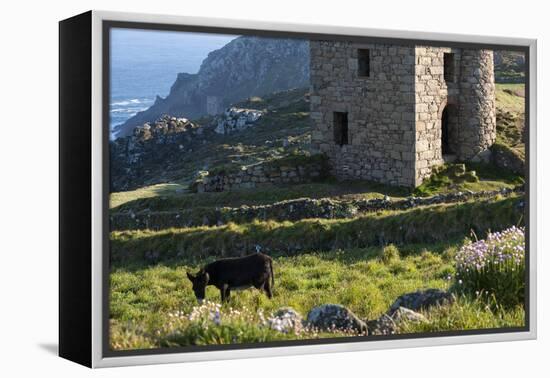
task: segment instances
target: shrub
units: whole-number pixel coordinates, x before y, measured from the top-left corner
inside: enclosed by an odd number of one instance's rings
[[[525,286],[525,244],[524,229],[513,226],[505,231],[488,234],[487,239],[467,244],[460,249],[456,256],[456,265],[458,284],[458,288],[466,293],[479,295],[481,291],[493,297],[498,304],[508,307],[523,303]]]
[[[388,263],[392,261],[399,260],[400,258],[400,254],[398,249],[395,245],[391,244],[389,244],[382,249],[380,258],[384,263]]]

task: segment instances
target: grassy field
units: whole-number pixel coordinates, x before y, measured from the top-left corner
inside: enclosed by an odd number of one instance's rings
[[[451,242],[426,245],[404,245],[399,250],[400,255],[385,259],[383,247],[375,247],[333,251],[324,253],[310,252],[294,256],[275,257],[274,264],[276,282],[273,299],[270,300],[256,289],[233,293],[230,301],[222,306],[221,313],[242,312],[238,317],[233,316],[228,322],[230,327],[224,337],[208,340],[215,343],[264,341],[277,339],[346,336],[342,332],[324,333],[306,332],[300,335],[285,335],[262,326],[259,313],[269,317],[270,313],[281,307],[291,306],[305,316],[312,307],[327,303],[339,303],[349,308],[362,318],[374,319],[383,313],[400,294],[424,288],[448,289],[452,282],[447,278],[454,273],[453,257],[461,242]],[[165,345],[183,345],[202,344],[208,335],[204,330],[197,333],[194,327],[196,323],[187,318],[197,304],[186,276],[186,271],[195,271],[201,266],[181,259],[178,263],[157,265],[128,270],[122,267],[113,269],[111,277],[112,348],[159,347]],[[450,307],[438,308],[424,313],[430,322],[426,324],[403,324],[403,332],[455,330],[522,326],[524,321],[523,309],[519,307],[506,310],[489,308],[484,298],[461,298]],[[219,302],[219,291],[209,286],[207,293],[207,300]],[[246,338],[239,333],[247,330]]]
[[[320,332],[306,328],[298,333],[279,332],[269,325],[272,312],[282,307],[292,307],[304,316],[316,305],[336,303],[347,307],[364,320],[372,320],[383,314],[399,295],[424,288],[456,289],[454,256],[464,243],[486,236],[488,232],[523,224],[523,194],[512,194],[483,200],[426,206],[400,211],[381,211],[338,219],[301,219],[296,221],[260,219],[207,226],[155,229],[123,229],[111,232],[110,319],[111,347],[118,350],[127,349],[350,336],[346,331]],[[183,211],[205,213],[218,208],[263,205],[299,198],[354,200],[388,197],[399,199],[413,195],[422,197],[461,191],[481,191],[515,187],[524,183],[522,176],[489,165],[467,164],[466,169],[471,181],[451,176],[443,169],[413,191],[369,182],[337,182],[329,179],[321,182],[279,187],[269,187],[231,192],[194,194],[187,191],[187,185],[203,163],[214,169],[223,165],[245,165],[286,156],[297,150],[306,150],[309,137],[307,104],[299,91],[266,99],[254,98],[241,105],[269,111],[258,128],[222,138],[217,136],[203,148],[192,152],[192,161],[187,158],[173,164],[177,169],[164,184],[151,179],[152,184],[133,190],[110,194],[110,213],[146,213]],[[270,300],[256,289],[233,293],[229,304],[198,306],[186,274],[219,257],[236,256],[255,251],[256,246],[274,258],[275,281],[274,298]],[[525,313],[521,305],[506,309],[484,295],[464,296],[456,292],[457,298],[454,304],[425,310],[426,323],[402,323],[397,332],[405,333],[523,326]],[[523,128],[524,84],[497,84],[497,141],[509,148],[520,151],[524,148],[522,137]],[[208,301],[219,302],[219,291],[211,286],[207,291]],[[285,138],[290,146],[283,147]]]

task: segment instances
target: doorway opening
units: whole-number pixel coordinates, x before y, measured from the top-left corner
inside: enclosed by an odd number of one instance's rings
[[[455,155],[457,151],[458,118],[458,114],[456,106],[452,104],[447,104],[443,110],[441,118],[441,141],[442,155]]]

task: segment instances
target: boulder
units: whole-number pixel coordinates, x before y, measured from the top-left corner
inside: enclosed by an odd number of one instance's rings
[[[428,322],[425,316],[421,314],[404,307],[398,307],[391,315],[392,319],[397,326],[404,322],[413,323],[424,323]]]
[[[378,319],[372,320],[367,322],[368,330],[368,335],[390,335],[396,333],[397,327],[392,317],[386,314],[382,314]]]
[[[298,333],[302,331],[303,325],[303,317],[297,311],[290,307],[284,307],[277,310],[268,320],[268,324],[270,328],[284,333],[290,333],[288,332]]]
[[[399,307],[391,312],[381,315],[378,319],[372,320],[367,322],[368,330],[369,335],[389,335],[397,333],[400,326],[404,323],[421,323],[428,322],[428,320],[421,314],[404,307]]]
[[[454,298],[451,293],[438,289],[429,289],[425,290],[420,290],[415,292],[404,294],[397,298],[388,311],[389,314],[393,314],[399,307],[404,307],[414,311],[419,311],[423,309],[427,309],[433,306],[445,305],[453,302]]]
[[[325,331],[338,330],[354,331],[367,334],[368,330],[367,324],[356,316],[352,311],[341,305],[335,304],[325,304],[314,308],[307,314],[307,325],[316,329]]]

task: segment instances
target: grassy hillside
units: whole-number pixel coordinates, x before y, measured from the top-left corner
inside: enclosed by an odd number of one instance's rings
[[[525,159],[525,84],[497,84],[497,90],[496,94],[497,100],[497,146],[524,161]]]

